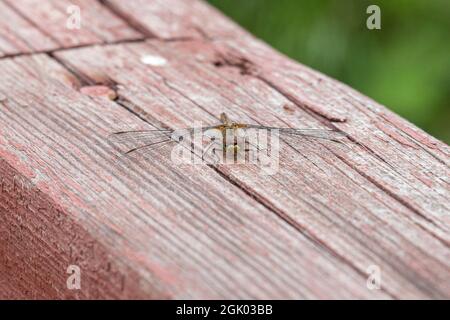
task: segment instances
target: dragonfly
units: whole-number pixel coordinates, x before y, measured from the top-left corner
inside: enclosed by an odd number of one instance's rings
[[[124,147],[123,155],[129,155],[141,151],[145,151],[150,150],[175,143],[182,143],[189,136],[197,132],[206,133],[210,140],[208,151],[213,146],[212,152],[219,150],[225,153],[237,154],[241,150],[249,151],[249,148],[242,148],[238,137],[245,137],[246,131],[253,130],[263,130],[267,132],[277,132],[281,138],[293,138],[297,140],[318,140],[336,143],[342,143],[347,134],[337,129],[276,127],[236,122],[231,120],[226,113],[220,113],[220,124],[197,128],[194,127],[181,129],[164,129],[134,130],[114,132],[109,136],[109,140]],[[264,149],[254,142],[250,145],[259,150]],[[293,145],[302,145],[297,142]]]

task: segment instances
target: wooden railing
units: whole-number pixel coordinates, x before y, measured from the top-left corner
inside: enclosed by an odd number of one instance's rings
[[[168,1],[9,0],[0,2],[0,281],[0,298],[450,298],[449,147],[355,90],[284,56],[253,37],[204,2],[172,0]],[[189,127],[196,121],[214,125],[222,111],[236,121],[282,127],[315,127],[332,129],[347,133],[345,148],[318,140],[315,144],[290,143],[282,139],[278,172],[264,176],[255,165],[174,165],[167,148],[160,148],[145,159],[138,157],[117,162],[117,154],[107,138],[110,133],[126,129],[173,128]],[[68,5],[80,7],[81,29],[66,27]],[[81,289],[69,286],[72,276],[80,276]],[[68,273],[71,265],[79,267],[80,275]]]

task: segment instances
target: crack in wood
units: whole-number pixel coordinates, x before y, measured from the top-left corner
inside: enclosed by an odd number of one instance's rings
[[[102,6],[108,10],[113,14],[121,19],[126,22],[126,24],[135,30],[146,38],[156,38],[156,36],[147,29],[147,28],[137,21],[117,8],[111,3],[106,0],[97,0]]]
[[[105,46],[122,44],[135,43],[145,42],[147,40],[144,38],[140,39],[130,39],[120,40],[109,42],[93,44],[87,44],[75,45],[67,48],[63,48],[48,50],[36,50],[32,52],[24,52],[12,54],[7,54],[0,57],[0,61],[3,60],[15,58],[25,56],[30,56],[42,54],[47,54],[53,57],[55,53],[62,52],[70,50],[79,49],[96,46],[101,46],[99,47]]]

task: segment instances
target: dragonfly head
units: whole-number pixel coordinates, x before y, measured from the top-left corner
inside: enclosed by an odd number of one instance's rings
[[[232,123],[228,117],[225,112],[224,112],[220,114],[220,121],[221,121],[223,125],[230,126]]]

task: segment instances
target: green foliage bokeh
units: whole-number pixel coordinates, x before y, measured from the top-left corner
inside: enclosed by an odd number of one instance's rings
[[[347,0],[210,0],[208,1],[253,34],[294,59],[341,81],[371,97],[443,141],[450,143],[450,0],[385,0],[379,1]],[[368,16],[366,9],[370,4],[377,4],[381,9],[381,30],[367,30],[366,23]]]

